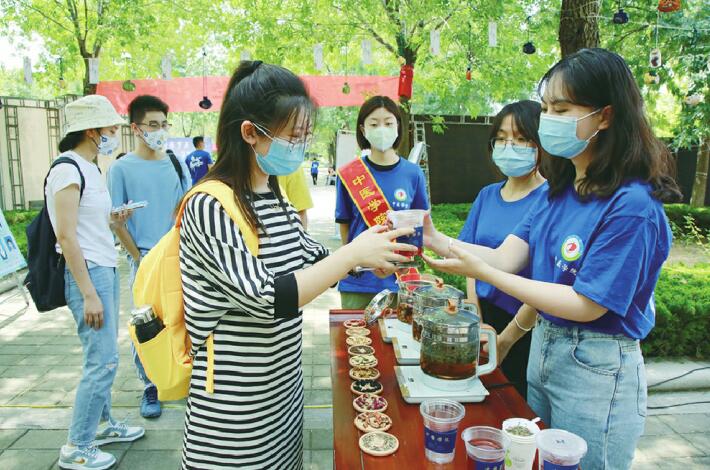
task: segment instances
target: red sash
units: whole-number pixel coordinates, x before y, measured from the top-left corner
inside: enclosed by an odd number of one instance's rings
[[[338,170],[338,176],[358,209],[368,227],[387,224],[387,212],[392,210],[381,189],[367,166],[361,158],[358,158],[345,165]],[[405,273],[397,273],[398,279],[402,274],[419,277],[419,271],[415,268],[411,268]]]
[[[338,170],[338,174],[343,184],[369,228],[375,225],[386,225],[387,221],[387,212],[392,210],[381,189],[367,166],[360,157],[352,161]]]

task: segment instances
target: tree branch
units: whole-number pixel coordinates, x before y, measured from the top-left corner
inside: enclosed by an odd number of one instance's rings
[[[356,27],[365,31],[372,35],[374,39],[388,50],[397,56],[398,52],[396,48],[389,43],[376,32],[363,17],[362,12],[358,8],[353,6],[350,12],[354,12],[359,21],[360,24],[355,25]],[[336,6],[339,11],[343,12],[340,7]]]
[[[62,29],[70,33],[73,33],[73,31],[55,19],[45,13],[39,9],[28,3],[20,2],[22,6],[31,10],[37,13],[44,18],[58,26]]]
[[[83,39],[85,43],[88,35],[89,22],[87,0],[83,0],[84,8],[84,18],[85,16],[84,32]]]

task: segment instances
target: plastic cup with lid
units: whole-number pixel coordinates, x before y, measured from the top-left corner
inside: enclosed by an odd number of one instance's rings
[[[548,429],[539,432],[536,436],[536,442],[539,452],[539,470],[576,470],[579,466],[580,461],[587,454],[587,444],[584,439],[570,432],[559,429]]]

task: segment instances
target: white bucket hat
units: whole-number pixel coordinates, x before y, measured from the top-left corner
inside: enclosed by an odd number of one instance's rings
[[[64,134],[90,129],[94,129],[124,124],[125,122],[115,110],[113,106],[106,97],[99,95],[88,95],[66,105],[64,109],[65,119]]]

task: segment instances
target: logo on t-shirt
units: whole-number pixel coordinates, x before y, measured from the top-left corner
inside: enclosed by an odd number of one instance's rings
[[[561,254],[563,258],[567,261],[574,261],[580,258],[583,252],[583,243],[580,237],[576,235],[569,235],[565,240],[562,245],[561,250]]]
[[[400,188],[400,189],[395,190],[394,195],[395,199],[400,202],[405,202],[407,199],[407,193],[404,189]]]

